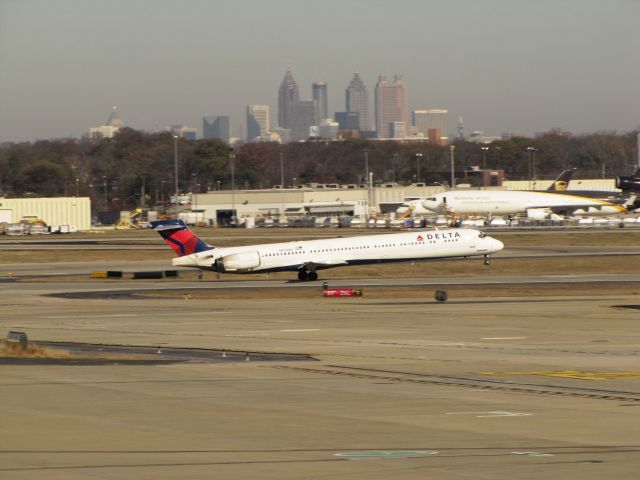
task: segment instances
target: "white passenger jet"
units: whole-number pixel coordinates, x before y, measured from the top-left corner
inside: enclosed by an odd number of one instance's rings
[[[234,247],[216,248],[207,244],[195,235],[181,219],[151,222],[153,230],[157,231],[179,256],[171,261],[174,266],[190,267],[218,272],[241,273],[259,273],[281,271],[297,271],[298,280],[318,280],[317,270],[342,266],[461,257],[484,256],[484,264],[490,264],[491,254],[503,250],[503,243],[479,231],[471,229],[458,229],[432,230],[401,233],[279,243]]]
[[[455,215],[510,215],[525,214],[530,217],[543,218],[546,214],[553,213],[567,216],[576,215],[607,215],[625,213],[632,207],[635,201],[635,197],[627,198],[614,198],[607,200],[582,196],[577,194],[557,193],[549,191],[508,191],[486,190],[455,190],[438,194],[422,200],[422,207],[434,213],[447,213]]]
[[[441,211],[435,212],[431,209],[426,207],[423,202],[424,202],[425,198],[412,198],[406,200],[395,212],[402,217],[414,216],[423,216],[435,213],[450,213],[442,209]],[[568,186],[573,174],[574,169],[569,169],[562,171],[559,175],[546,190],[546,192],[553,192],[565,194],[569,194],[576,193],[567,191]],[[603,196],[603,192],[597,192],[597,195],[588,195],[593,198],[600,198]],[[485,215],[490,211],[484,211],[477,215]],[[488,214],[490,215],[495,213],[495,212]]]

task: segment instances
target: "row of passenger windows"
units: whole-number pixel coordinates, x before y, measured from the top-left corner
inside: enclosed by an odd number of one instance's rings
[[[365,245],[350,247],[332,248],[324,249],[301,250],[289,252],[277,252],[264,254],[263,256],[268,257],[290,255],[313,253],[320,253],[344,251],[360,250],[374,248],[381,248],[401,246],[423,245],[427,243],[436,243],[436,241],[423,241],[421,242],[409,242],[397,244]],[[453,242],[459,240],[456,238],[449,240],[443,240],[446,242]]]

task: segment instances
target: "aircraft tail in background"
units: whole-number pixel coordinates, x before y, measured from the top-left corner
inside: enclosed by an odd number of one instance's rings
[[[616,178],[616,182],[615,186],[620,189],[624,192],[640,192],[640,167],[630,176],[620,176]]]
[[[209,245],[198,237],[186,225],[183,220],[177,220],[157,221],[151,222],[152,229],[158,232],[167,244],[175,251],[178,256],[184,256],[208,250],[214,249],[214,247]]]
[[[563,191],[568,189],[568,186],[573,174],[575,169],[569,169],[561,172],[560,174],[548,188],[547,191]]]

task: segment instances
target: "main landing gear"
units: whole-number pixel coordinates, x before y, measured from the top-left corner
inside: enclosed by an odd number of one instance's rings
[[[484,257],[484,264],[486,265],[490,265],[491,263],[491,255],[489,254],[485,254]]]
[[[318,279],[318,275],[316,271],[311,271],[307,272],[306,270],[302,269],[298,271],[298,280],[303,281],[314,281]]]

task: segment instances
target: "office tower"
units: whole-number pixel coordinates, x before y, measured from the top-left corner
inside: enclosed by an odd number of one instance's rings
[[[407,135],[406,123],[402,121],[394,121],[390,123],[390,133],[389,138],[399,139],[405,138],[409,135]]]
[[[274,140],[280,143],[289,143],[291,140],[291,133],[290,129],[275,128],[271,130],[271,133],[278,138],[280,139],[278,140]]]
[[[219,139],[226,143],[229,143],[230,135],[230,123],[229,116],[203,116],[203,139]]]
[[[124,125],[123,121],[119,116],[116,110],[116,106],[114,106],[110,115],[105,125],[90,128],[89,132],[89,136],[91,140],[99,140],[103,138],[112,138]]]
[[[443,137],[441,128],[429,128],[427,132],[427,136],[430,143],[438,145],[446,144],[447,137]]]
[[[422,110],[413,110],[413,124],[416,128],[417,133],[421,134],[426,138],[429,134],[429,130],[434,129],[439,129],[441,133],[443,132],[447,132],[448,114],[448,110],[444,109],[426,109]]]
[[[323,139],[330,139],[332,140],[337,138],[337,134],[339,129],[339,123],[335,122],[330,119],[324,119],[319,126],[319,137]]]
[[[395,76],[393,81],[388,81],[384,76],[380,76],[375,88],[375,101],[376,129],[378,138],[391,138],[391,123],[397,121],[404,122],[405,126],[408,125],[405,84],[400,76]]]
[[[278,105],[278,127],[290,129],[291,125],[290,113],[292,104],[299,101],[299,92],[297,84],[293,78],[289,67],[288,66],[285,75],[285,76],[279,88]]]
[[[292,141],[306,140],[310,137],[311,127],[315,125],[315,120],[316,116],[315,111],[315,102],[312,100],[307,100],[305,101],[299,101],[292,104],[290,109],[291,119],[291,137]]]
[[[257,138],[266,136],[269,131],[269,105],[249,105],[247,108],[247,141],[251,141]]]
[[[340,130],[360,130],[360,116],[358,112],[335,112],[335,121],[338,122]]]
[[[119,129],[124,127],[124,124],[122,120],[117,112],[117,107],[113,105],[112,111],[106,124],[106,125]]]
[[[170,130],[172,135],[175,135],[186,140],[197,140],[197,129],[184,125],[171,125]]]
[[[358,130],[366,131],[371,129],[371,126],[369,118],[369,107],[368,92],[364,83],[358,73],[354,73],[354,76],[346,90],[346,112],[355,112],[359,114],[359,125]]]
[[[458,119],[457,134],[459,139],[464,139],[464,127],[463,118],[461,115]]]
[[[323,81],[318,81],[313,83],[312,88],[312,95],[313,99],[316,103],[316,121],[315,125],[320,125],[321,121],[329,118],[328,113],[328,106],[327,83]]]

